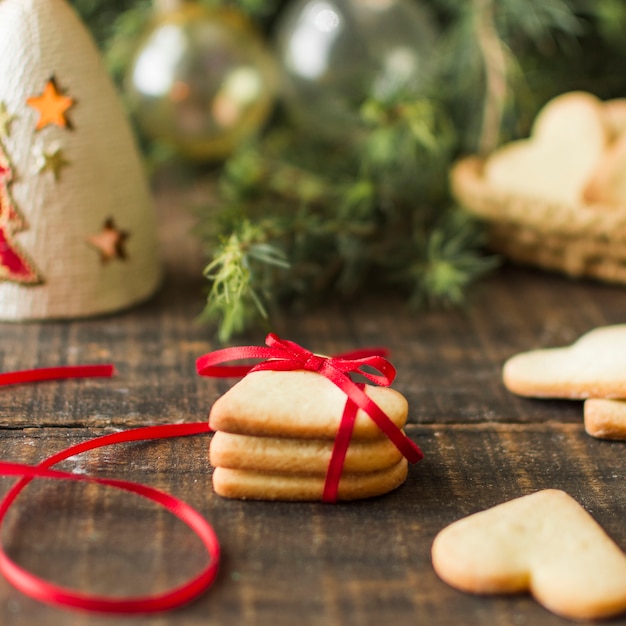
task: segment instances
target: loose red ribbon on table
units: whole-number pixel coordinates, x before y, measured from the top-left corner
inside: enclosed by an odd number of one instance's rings
[[[199,537],[209,556],[209,562],[203,571],[189,581],[176,588],[159,594],[127,598],[115,598],[97,595],[90,595],[55,585],[32,574],[11,560],[0,543],[0,572],[19,590],[31,597],[48,604],[97,612],[134,614],[160,612],[178,607],[196,598],[212,584],[217,574],[220,557],[219,543],[211,526],[197,511],[182,501],[166,493],[142,484],[122,480],[85,476],[49,469],[54,465],[75,455],[104,446],[126,442],[151,440],[200,434],[210,432],[208,423],[162,425],[134,429],[100,437],[78,444],[49,457],[35,466],[0,461],[0,475],[23,477],[9,490],[0,503],[0,529],[10,508],[18,496],[34,478],[88,482],[116,488],[131,492],[154,502],[165,508],[182,521]],[[0,385],[16,384],[46,380],[93,376],[113,376],[114,368],[110,365],[87,365],[37,369],[0,374]]]
[[[215,377],[242,377],[251,372],[267,370],[278,371],[306,370],[320,374],[339,387],[348,396],[335,440],[326,476],[323,497],[324,502],[335,502],[345,459],[358,409],[363,409],[410,463],[415,463],[423,458],[423,453],[366,394],[363,386],[350,379],[350,374],[360,374],[372,383],[388,387],[395,379],[396,371],[392,364],[384,358],[385,349],[364,349],[329,357],[318,356],[293,342],[281,339],[271,332],[266,338],[266,346],[249,346],[225,348],[204,355],[197,360],[197,370],[200,375]],[[220,365],[226,362],[247,359],[266,359],[255,365]],[[380,373],[375,375],[364,369],[369,366]]]
[[[114,366],[109,364],[95,365],[59,366],[54,367],[32,369],[10,372],[0,373],[0,386],[54,380],[58,380],[74,378],[101,377],[111,377],[114,373]]]

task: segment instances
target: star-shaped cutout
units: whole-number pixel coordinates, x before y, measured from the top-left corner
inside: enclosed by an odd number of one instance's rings
[[[130,235],[128,232],[120,230],[116,225],[113,218],[109,218],[105,222],[100,232],[88,237],[87,242],[93,247],[99,251],[101,262],[105,264],[114,259],[127,260],[126,246],[126,242]]]
[[[39,172],[41,173],[49,171],[53,174],[54,180],[58,182],[60,180],[62,169],[70,165],[70,162],[66,160],[61,147],[47,151],[43,150],[40,154],[37,155],[37,160],[39,167]]]
[[[0,139],[5,138],[10,136],[12,122],[16,119],[16,116],[9,113],[6,103],[0,100]]]
[[[67,111],[76,103],[73,99],[60,93],[54,77],[52,77],[47,82],[41,95],[37,96],[33,96],[27,99],[27,104],[39,112],[39,119],[36,128],[38,130],[52,124],[65,128],[71,129],[72,126],[66,115]]]

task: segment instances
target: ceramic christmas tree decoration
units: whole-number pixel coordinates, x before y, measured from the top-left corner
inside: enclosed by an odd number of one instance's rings
[[[160,277],[156,220],[147,183],[131,131],[113,85],[103,65],[98,50],[80,20],[64,0],[0,0],[0,320],[69,318],[102,314],[126,308],[149,297],[158,285]]]

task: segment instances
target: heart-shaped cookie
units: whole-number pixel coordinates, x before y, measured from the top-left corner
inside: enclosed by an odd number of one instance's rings
[[[335,438],[346,401],[346,394],[327,378],[314,372],[298,370],[294,371],[259,371],[248,374],[215,402],[210,413],[209,420],[212,430],[255,436],[313,438]],[[406,398],[392,388],[366,385],[364,391],[389,417],[397,427],[402,428],[407,421],[408,405]],[[376,439],[382,435],[379,427],[360,409],[355,420],[353,435],[357,439]]]
[[[592,619],[616,615],[626,610],[626,556],[587,512],[570,495],[558,490],[544,490],[505,503],[455,522],[440,532],[433,543],[432,554],[434,570],[448,584],[463,591],[481,594],[506,593],[528,591],[548,610],[571,619]]]
[[[583,190],[605,150],[609,137],[600,100],[591,94],[584,92],[571,92],[558,96],[545,105],[536,118],[530,138],[509,143],[495,151],[485,162],[484,177],[495,188],[528,198],[579,206],[583,201]]]
[[[617,440],[626,440],[626,400],[593,399],[585,400],[584,409],[584,423],[586,432],[590,435],[599,438]]]
[[[620,136],[626,133],[626,98],[615,98],[603,102],[603,114],[607,125],[607,129],[612,139],[616,139]]]
[[[550,398],[626,398],[626,324],[596,328],[582,336],[571,346],[528,351],[512,357],[504,364],[503,371],[504,384],[511,392],[524,396]]]
[[[608,148],[600,160],[583,191],[583,195],[586,202],[609,206],[626,206],[626,133],[616,139]]]

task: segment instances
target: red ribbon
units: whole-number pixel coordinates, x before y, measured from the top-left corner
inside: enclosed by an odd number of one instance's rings
[[[0,543],[0,572],[18,589],[30,597],[48,604],[105,613],[145,614],[173,609],[193,600],[211,586],[217,574],[220,557],[220,546],[212,528],[198,512],[184,502],[166,493],[145,485],[128,481],[80,475],[49,469],[54,465],[72,456],[101,447],[125,442],[151,440],[200,434],[211,432],[207,422],[192,424],[178,424],[147,427],[112,434],[86,441],[59,452],[34,466],[0,461],[0,475],[23,477],[9,491],[0,503],[0,529],[10,508],[18,496],[34,478],[95,483],[120,489],[137,494],[162,506],[182,521],[199,537],[209,556],[208,564],[199,574],[187,582],[171,590],[158,594],[137,597],[119,598],[87,594],[55,585],[30,573],[11,560]],[[0,384],[10,384],[79,376],[98,375],[110,376],[113,372],[113,365],[65,367],[0,374]]]
[[[266,346],[249,346],[225,348],[204,355],[197,360],[197,370],[200,375],[216,377],[240,377],[252,372],[265,370],[280,371],[304,370],[318,373],[339,387],[348,396],[335,440],[326,477],[323,498],[324,502],[335,502],[344,462],[358,409],[363,409],[410,463],[415,463],[423,459],[423,453],[366,394],[363,387],[352,380],[349,374],[359,374],[375,384],[388,387],[395,379],[396,369],[383,356],[387,351],[379,349],[365,349],[328,357],[319,356],[293,342],[281,339],[271,332],[266,338]],[[225,362],[244,359],[267,359],[255,365],[219,365]],[[362,368],[371,367],[380,374],[372,374]]]
[[[50,380],[57,380],[73,378],[98,377],[112,377],[115,371],[113,365],[109,364],[97,365],[60,366],[47,368],[38,368],[19,371],[0,373],[0,385],[3,386],[15,384],[29,383]]]

